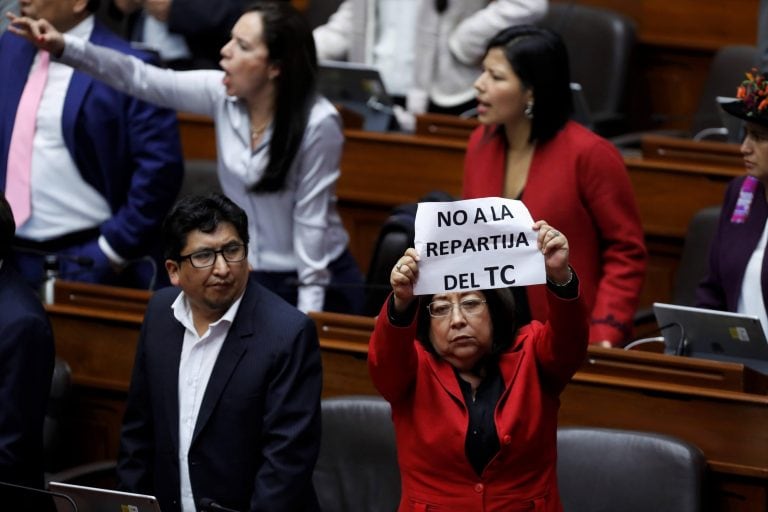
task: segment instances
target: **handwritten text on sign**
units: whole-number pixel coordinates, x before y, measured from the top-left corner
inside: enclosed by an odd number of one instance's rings
[[[414,289],[415,294],[426,294],[540,284],[545,282],[545,269],[543,256],[537,247],[537,233],[531,228],[534,222],[529,212],[521,201],[499,198],[484,198],[452,202],[428,202],[418,204],[415,226],[415,248],[421,258],[419,265],[419,277]]]

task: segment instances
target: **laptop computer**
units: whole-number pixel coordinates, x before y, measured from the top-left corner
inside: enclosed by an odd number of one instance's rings
[[[319,62],[318,79],[318,91],[330,101],[336,104],[341,104],[362,116],[364,120],[363,129],[371,131],[388,131],[394,122],[393,101],[387,92],[377,68],[366,65],[341,61],[324,60]]]
[[[49,482],[49,491],[62,494],[68,497],[75,503],[77,512],[161,512],[158,502],[154,496],[124,492],[106,489],[82,486],[58,482]],[[62,500],[56,500],[57,512],[72,512],[72,506]]]
[[[700,358],[739,363],[748,366],[757,371],[768,374],[768,342],[759,319],[755,316],[692,307],[661,303],[653,303],[653,310],[664,339],[667,353],[677,354]]]

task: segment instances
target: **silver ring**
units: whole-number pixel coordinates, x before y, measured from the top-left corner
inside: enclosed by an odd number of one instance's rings
[[[560,235],[560,232],[556,230],[551,230],[551,232],[553,235],[553,237],[556,237]]]

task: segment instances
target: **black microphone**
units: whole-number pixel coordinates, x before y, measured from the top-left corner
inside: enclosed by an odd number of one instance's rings
[[[229,508],[220,505],[211,499],[209,498],[201,498],[199,501],[199,506],[202,512],[214,512],[216,511],[221,512],[239,512],[239,511]]]
[[[78,508],[72,498],[62,493],[0,481],[0,501],[3,510],[8,510],[14,512],[50,512],[63,511],[62,504],[66,504],[66,510],[73,512],[77,512]]]
[[[679,340],[677,344],[673,353],[675,355],[680,356],[684,355],[684,352],[687,345],[687,340],[685,334],[685,330],[682,324],[678,322],[671,322],[659,327],[658,330],[661,331],[675,326],[680,329],[680,335]]]

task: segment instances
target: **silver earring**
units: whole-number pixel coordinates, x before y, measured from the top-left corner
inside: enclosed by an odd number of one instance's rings
[[[533,119],[534,115],[533,110],[534,106],[534,102],[530,99],[526,104],[526,106],[524,110],[524,114],[526,118],[530,120]]]

